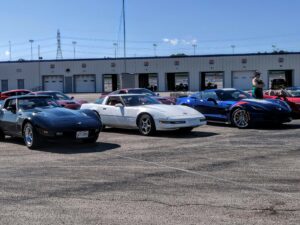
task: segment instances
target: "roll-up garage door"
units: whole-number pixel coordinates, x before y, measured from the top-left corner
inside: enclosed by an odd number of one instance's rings
[[[58,91],[63,92],[64,90],[63,85],[64,87],[64,81],[63,83],[64,77],[61,75],[45,75],[47,76],[43,76],[43,86],[44,90],[49,91]]]
[[[86,93],[95,92],[96,86],[95,75],[74,75],[75,87],[75,91],[79,93]]]
[[[254,74],[255,71],[235,71],[232,73],[233,87],[234,88],[242,90],[251,90],[252,86],[252,81]]]

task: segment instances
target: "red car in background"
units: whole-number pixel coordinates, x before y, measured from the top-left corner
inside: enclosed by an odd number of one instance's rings
[[[157,94],[145,88],[128,88],[126,89],[122,89],[109,93],[105,93],[100,96],[100,98],[102,98],[108,95],[125,94],[144,94],[156,99],[157,100],[163,104],[171,105],[175,105],[176,103],[176,99],[171,97],[163,97],[158,95],[160,94]]]
[[[285,90],[268,90],[270,91],[265,91],[264,96],[264,98],[269,99],[279,99],[285,101],[290,106],[292,110],[292,114],[293,118],[300,119],[300,96],[293,96],[292,94]]]
[[[13,90],[2,92],[0,95],[0,100],[4,100],[9,97],[15,96],[24,95],[31,93],[31,91],[24,89],[15,89],[17,90]]]
[[[45,95],[52,96],[53,99],[61,106],[67,108],[76,110],[80,108],[83,103],[87,103],[87,101],[81,100],[76,100],[72,97],[70,97],[63,93],[56,91],[37,91],[39,92],[34,92],[31,94],[38,95]]]

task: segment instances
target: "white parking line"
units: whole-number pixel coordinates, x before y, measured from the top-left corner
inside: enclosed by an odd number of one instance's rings
[[[222,178],[215,176],[209,175],[195,171],[175,167],[166,165],[159,163],[154,162],[125,156],[122,156],[117,154],[105,153],[107,155],[116,156],[121,158],[144,163],[170,169],[187,173],[199,176],[204,177],[223,182],[232,184],[236,186],[244,187],[256,190],[270,194],[274,194],[287,198],[296,199],[300,200],[300,198],[295,197],[285,193],[282,193],[263,188],[253,186],[239,183],[239,182],[234,181],[227,179]]]

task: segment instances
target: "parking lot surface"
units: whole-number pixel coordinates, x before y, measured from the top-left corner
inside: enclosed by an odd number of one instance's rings
[[[209,125],[195,129],[191,134],[180,134],[176,132],[162,132],[153,137],[142,137],[135,130],[108,129],[101,133],[96,145],[50,143],[40,150],[28,150],[20,139],[8,139],[0,144],[0,224],[129,224],[236,224],[300,224],[300,120],[280,127],[269,126],[264,128],[241,130],[229,126]]]

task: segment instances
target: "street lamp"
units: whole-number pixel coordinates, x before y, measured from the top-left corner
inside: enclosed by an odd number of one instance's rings
[[[235,52],[235,48],[236,46],[235,45],[231,45],[232,50],[232,54],[236,53]]]
[[[117,43],[113,43],[114,48],[114,52],[115,60],[117,57],[117,52],[118,44]]]
[[[154,55],[156,58],[157,54],[156,52],[157,46],[157,44],[154,43],[153,45],[154,51]]]
[[[29,41],[31,45],[31,60],[33,60],[33,44],[34,40],[30,39],[32,40],[29,40]]]
[[[75,41],[72,42],[73,46],[73,57],[75,60],[76,56],[76,46],[77,42]]]
[[[195,44],[191,45],[193,46],[194,52],[194,57],[196,54],[196,49],[197,45]]]

